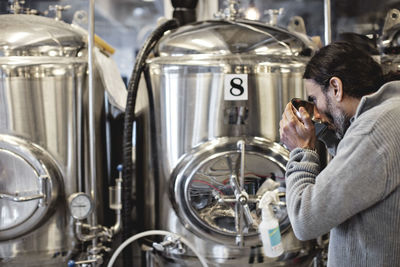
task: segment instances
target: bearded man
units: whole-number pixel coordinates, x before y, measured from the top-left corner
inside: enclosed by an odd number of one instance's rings
[[[380,266],[400,266],[400,81],[392,81],[394,76],[384,76],[379,64],[367,53],[348,43],[337,42],[322,48],[312,57],[307,66],[303,77],[309,100],[314,103],[314,118],[324,122],[336,137],[323,140],[334,157],[325,168],[321,169],[318,154],[315,149],[317,140],[314,124],[310,116],[302,106],[299,110],[299,116],[291,103],[286,106],[280,125],[280,141],[291,151],[286,170],[286,197],[288,213],[295,235],[301,240],[310,240],[330,232],[328,255],[328,267],[355,266]]]

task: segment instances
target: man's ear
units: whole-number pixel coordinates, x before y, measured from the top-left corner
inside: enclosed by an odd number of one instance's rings
[[[329,82],[329,86],[331,87],[333,93],[333,97],[335,98],[337,102],[341,102],[343,99],[344,94],[343,91],[343,86],[342,82],[340,78],[334,76],[334,77],[331,78]]]

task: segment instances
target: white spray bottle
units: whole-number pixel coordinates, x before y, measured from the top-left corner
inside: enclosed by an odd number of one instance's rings
[[[270,257],[278,257],[284,252],[281,237],[278,218],[276,218],[272,208],[271,204],[280,202],[277,193],[279,191],[275,190],[273,191],[267,191],[262,197],[259,203],[259,207],[262,211],[262,220],[258,228],[263,245],[263,251],[265,256]]]

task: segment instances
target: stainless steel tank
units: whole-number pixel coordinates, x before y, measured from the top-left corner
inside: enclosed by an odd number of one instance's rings
[[[284,181],[285,165],[288,159],[288,151],[279,145],[279,120],[286,104],[292,97],[305,97],[302,76],[305,66],[314,48],[311,42],[304,36],[291,33],[283,29],[245,20],[216,20],[200,22],[181,27],[165,36],[156,47],[153,58],[148,60],[145,74],[147,90],[143,87],[139,90],[136,109],[137,209],[139,230],[159,229],[168,230],[182,235],[191,241],[212,266],[300,266],[310,264],[314,253],[314,242],[299,242],[291,230],[284,204]],[[277,258],[268,258],[263,255],[257,229],[260,222],[259,200],[269,177],[279,184],[281,204],[276,207],[276,213],[279,217],[285,254]],[[147,261],[162,262],[168,266],[196,266],[196,261],[190,251],[170,247],[161,251],[153,250]],[[247,195],[245,203],[240,202],[238,192],[245,190]]]
[[[384,73],[395,72],[400,71],[400,16],[400,11],[397,9],[392,9],[388,11],[386,16],[381,35],[379,37],[378,42],[378,46],[381,53],[380,58],[380,62],[382,66]]]
[[[67,210],[67,199],[70,194],[84,190],[84,180],[89,178],[88,157],[87,70],[86,36],[70,25],[53,19],[30,15],[0,15],[0,24],[2,28],[0,35],[0,215],[0,266],[62,266],[77,251],[76,247],[78,243],[74,236],[72,218]],[[96,82],[97,99],[101,105],[96,106],[96,134],[100,135],[102,128],[100,121],[103,105],[104,88]],[[104,139],[99,136],[97,161],[101,162],[103,158]],[[104,170],[97,170],[100,188]],[[99,197],[99,206],[103,198]]]

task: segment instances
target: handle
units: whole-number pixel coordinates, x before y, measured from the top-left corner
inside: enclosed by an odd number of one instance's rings
[[[235,209],[236,212],[235,225],[237,231],[236,242],[237,246],[244,246],[243,229],[243,225],[242,220],[244,217],[244,223],[247,227],[251,227],[255,224],[249,207],[248,202],[249,197],[247,193],[244,189],[244,183],[245,155],[245,140],[241,140],[237,142],[237,146],[240,151],[240,174],[238,170],[236,165],[236,173],[231,174],[230,179],[230,183],[233,189],[236,200]],[[239,180],[236,174],[239,173]],[[231,165],[228,165],[232,170]]]
[[[47,190],[48,185],[47,184],[48,178],[50,178],[46,175],[44,175],[39,177],[39,190],[38,194],[36,194],[28,196],[23,196],[13,195],[2,193],[0,193],[0,199],[2,199],[15,202],[25,202],[29,201],[38,200],[39,198],[39,205],[41,206],[47,204],[46,201],[50,196],[47,195],[49,190]]]
[[[236,197],[236,203],[240,204],[242,208],[244,217],[245,217],[247,227],[248,226],[253,226],[254,222],[252,215],[251,217],[251,212],[248,203],[249,198],[247,192],[244,190],[239,190],[241,189],[237,180],[237,179],[236,175],[232,175],[230,180],[232,188],[234,189],[235,199]]]
[[[248,203],[249,198],[247,193],[244,188],[245,180],[245,150],[245,142],[244,140],[240,140],[237,144],[239,149],[241,150],[240,167],[240,177],[239,181],[240,191],[239,203],[243,206],[243,210],[244,214],[247,224],[247,226],[253,226],[254,223]]]

